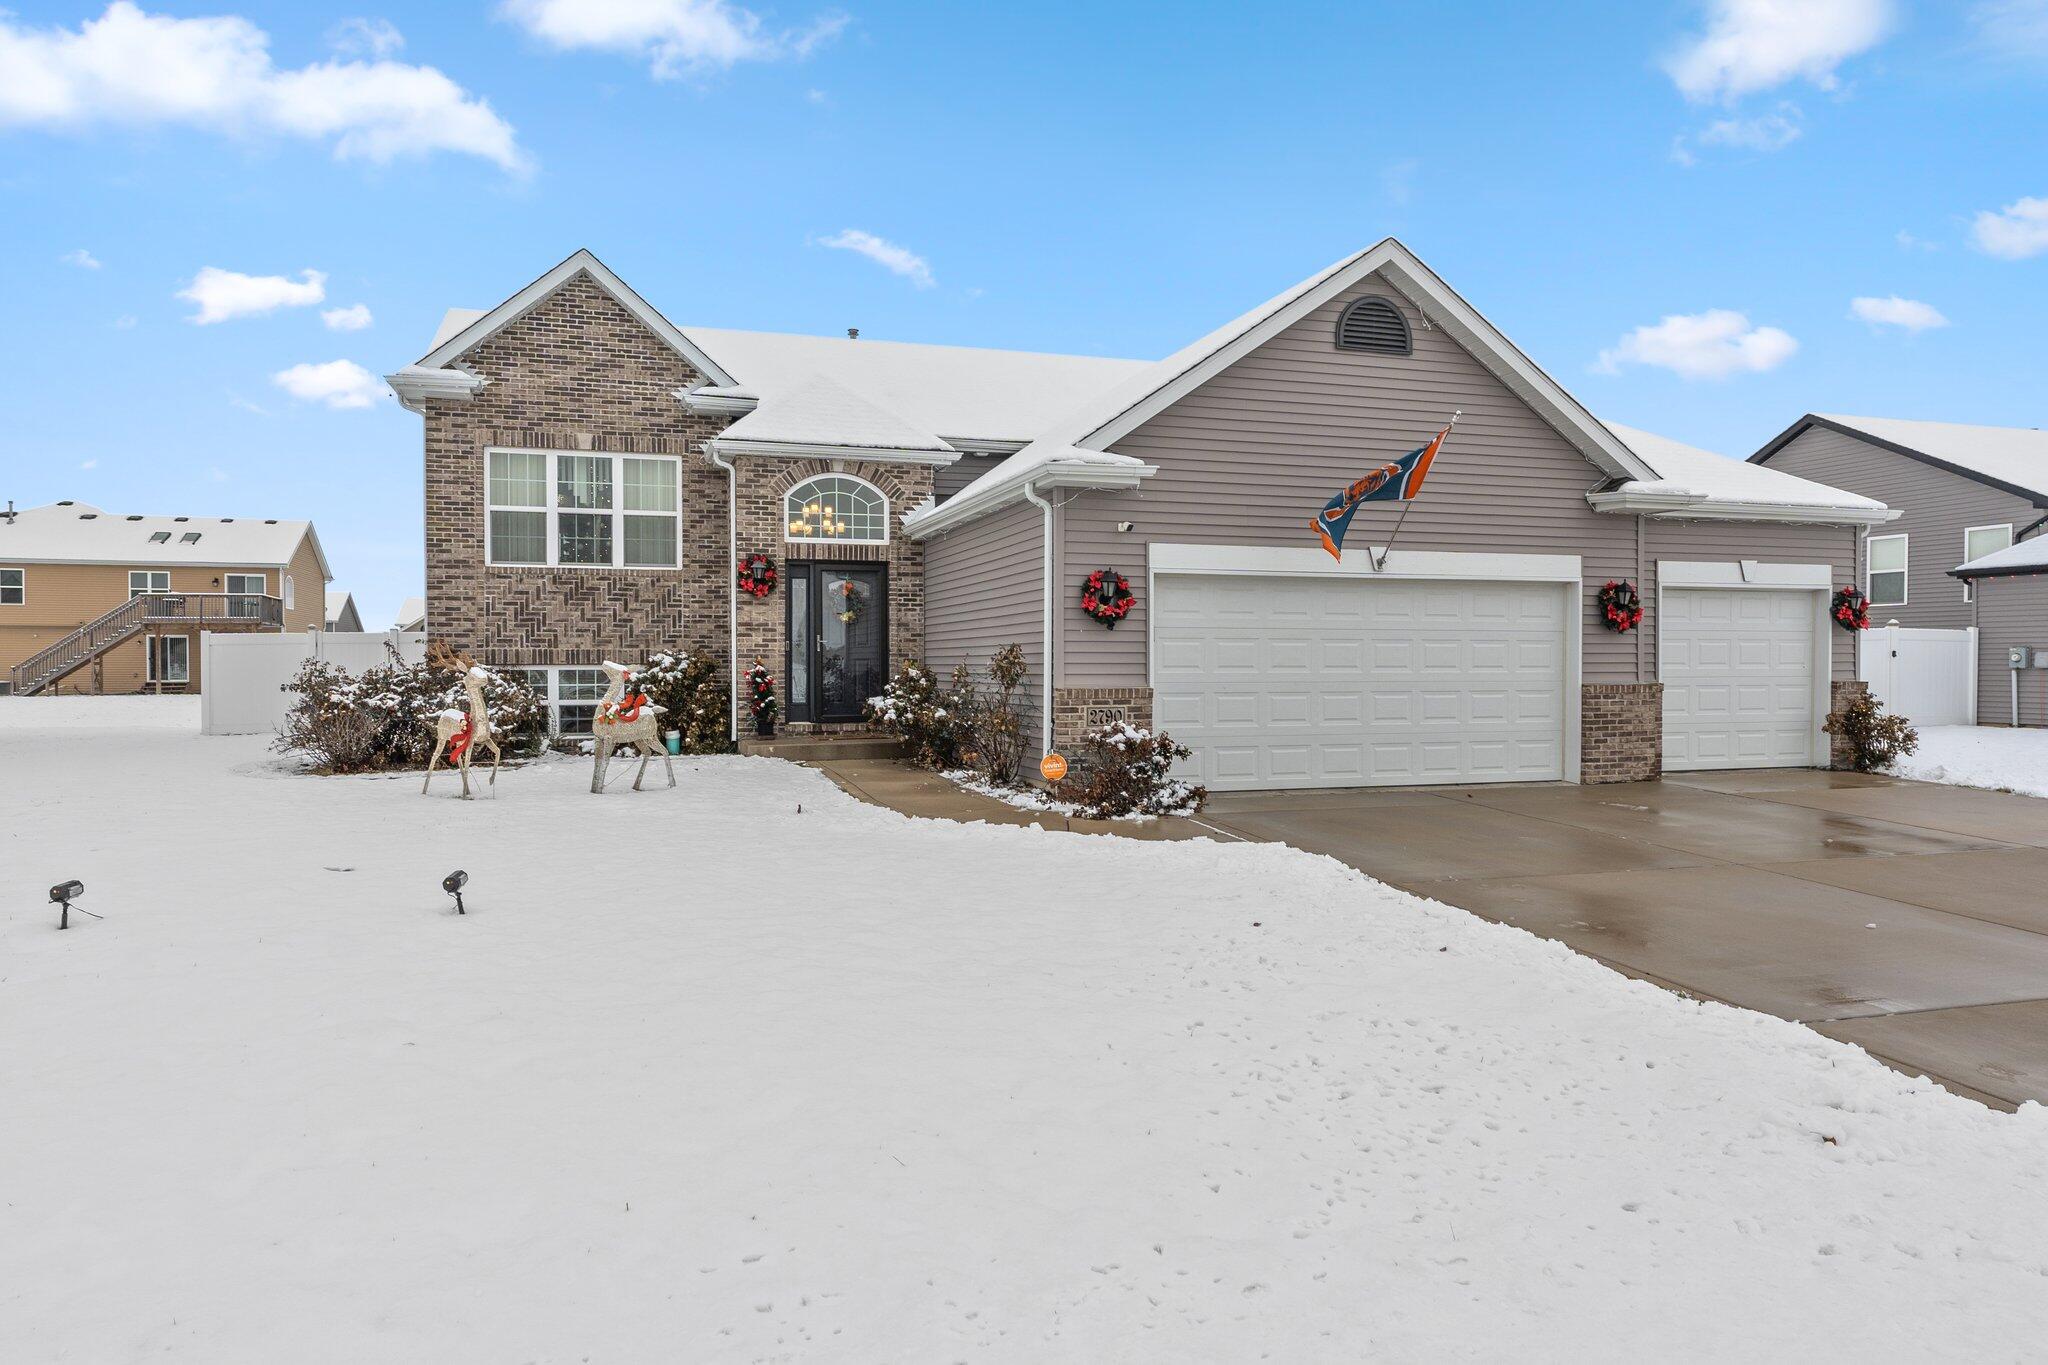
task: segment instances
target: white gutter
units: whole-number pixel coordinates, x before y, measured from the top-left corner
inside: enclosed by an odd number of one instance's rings
[[[963,492],[938,505],[925,504],[905,514],[902,525],[913,539],[923,540],[1010,505],[1022,496],[1025,479],[986,487],[971,496]],[[1049,463],[1028,477],[1028,483],[1038,488],[1070,488],[1103,491],[1135,488],[1157,471],[1157,466],[1143,465],[1128,466],[1072,463]]]
[[[1044,753],[1053,753],[1054,604],[1055,581],[1053,507],[1051,503],[1039,495],[1035,487],[1028,481],[1021,486],[1024,497],[1042,510],[1043,530],[1042,658],[1043,680],[1042,717],[1042,749]]]
[[[1587,501],[1596,511],[1663,518],[1728,520],[1868,526],[1882,525],[1898,518],[1902,511],[1880,506],[1861,507],[1793,504],[1724,499],[1685,490],[1670,491],[1623,488],[1587,494]]]
[[[951,449],[939,449],[773,440],[755,440],[742,437],[719,437],[708,443],[706,448],[731,456],[761,455],[825,459],[842,459],[889,463],[947,466],[957,462],[960,457],[959,452]]]
[[[726,582],[728,591],[729,653],[733,674],[729,689],[730,737],[736,745],[739,737],[738,707],[739,703],[737,642],[736,595],[737,554],[736,541],[736,468],[707,444],[707,459],[728,474],[728,548]]]

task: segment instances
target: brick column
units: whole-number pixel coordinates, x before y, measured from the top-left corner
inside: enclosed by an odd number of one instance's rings
[[[1581,781],[1586,785],[1658,779],[1662,771],[1662,683],[1588,684],[1582,686],[1581,733]]]
[[[1833,680],[1830,686],[1831,703],[1829,721],[1834,723],[1855,700],[1868,694],[1868,683],[1858,680]],[[1830,768],[1840,770],[1853,769],[1854,765],[1851,747],[1846,737],[1838,729],[1829,731],[1830,749]]]
[[[1070,755],[1079,748],[1082,736],[1091,729],[1119,718],[1138,728],[1152,728],[1153,694],[1150,688],[1055,688],[1053,692],[1053,741],[1056,749]]]

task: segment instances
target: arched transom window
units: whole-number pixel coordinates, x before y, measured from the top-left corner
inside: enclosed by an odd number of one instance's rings
[[[877,488],[858,478],[835,474],[816,477],[791,488],[785,499],[786,539],[793,541],[884,544],[887,539],[887,499]]]

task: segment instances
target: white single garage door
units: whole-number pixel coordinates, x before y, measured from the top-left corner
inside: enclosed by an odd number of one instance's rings
[[[1196,779],[1215,790],[1554,780],[1564,776],[1566,597],[1565,585],[1174,574],[1157,578],[1153,630],[1156,723],[1195,751]]]
[[[1664,768],[1672,771],[1806,765],[1813,763],[1817,593],[1810,591],[1691,588],[1668,588],[1663,593],[1660,642],[1664,724]]]

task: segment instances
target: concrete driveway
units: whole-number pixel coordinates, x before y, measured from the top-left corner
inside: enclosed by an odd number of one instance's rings
[[[1986,1103],[2048,1102],[2048,800],[1866,775],[1806,770],[1765,770],[1671,776],[1660,782],[1588,787],[1553,785],[1217,795],[1200,820],[1237,837],[1282,842],[1335,857],[1381,880],[1560,941],[1625,971],[1692,994],[1795,1019]]]

